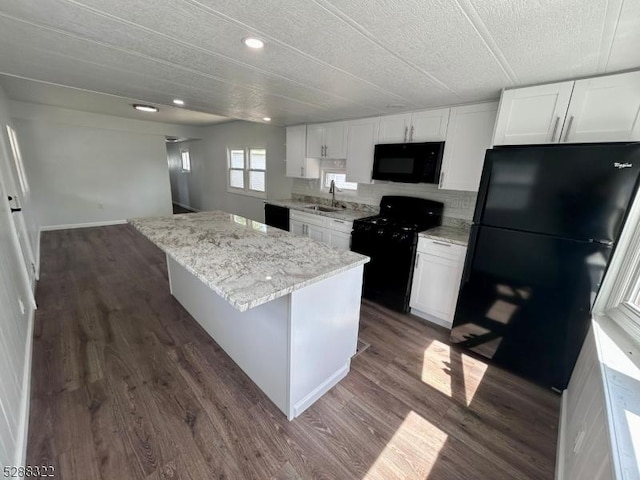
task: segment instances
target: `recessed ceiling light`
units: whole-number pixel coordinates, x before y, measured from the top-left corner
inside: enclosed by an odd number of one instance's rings
[[[173,102],[175,105],[183,106],[186,103],[183,100],[179,99],[174,99]]]
[[[247,37],[242,40],[242,42],[248,47],[254,49],[262,49],[264,46],[264,41],[258,38],[252,37]]]
[[[132,104],[133,108],[137,110],[145,112],[154,113],[158,112],[159,110],[157,107],[149,105],[137,104]]]
[[[268,122],[272,121],[271,120],[271,118],[269,117],[263,117],[263,121]]]

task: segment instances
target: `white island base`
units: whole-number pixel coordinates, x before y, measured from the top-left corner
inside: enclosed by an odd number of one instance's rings
[[[282,412],[292,421],[347,375],[357,344],[363,269],[361,265],[312,284],[243,312],[235,308],[174,260],[167,255],[167,263],[171,293],[193,317]]]

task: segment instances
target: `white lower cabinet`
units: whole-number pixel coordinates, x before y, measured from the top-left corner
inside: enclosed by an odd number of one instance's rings
[[[349,250],[351,237],[352,222],[343,220],[334,219],[320,215],[291,210],[290,213],[290,231],[297,235],[309,237],[313,239],[330,245],[337,248],[342,249]]]
[[[444,327],[451,328],[455,311],[458,296],[466,252],[466,248],[462,246],[443,241],[420,238],[419,240],[410,300],[411,313]]]

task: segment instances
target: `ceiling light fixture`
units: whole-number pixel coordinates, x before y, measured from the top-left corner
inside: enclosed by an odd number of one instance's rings
[[[263,121],[268,122],[272,121],[271,120],[271,118],[269,117],[263,117]]]
[[[132,104],[133,108],[140,111],[151,113],[155,113],[159,111],[157,107],[149,105],[139,104]]]
[[[183,106],[186,103],[183,100],[179,99],[174,99],[173,102],[175,105]]]
[[[252,37],[246,37],[241,40],[244,44],[244,45],[252,49],[262,49],[264,46],[264,41],[258,38]]]

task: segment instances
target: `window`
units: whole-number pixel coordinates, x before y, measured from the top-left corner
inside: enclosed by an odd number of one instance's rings
[[[234,148],[228,150],[229,164],[228,184],[229,190],[238,193],[244,193],[248,195],[263,197],[266,196],[266,149],[262,148]]]
[[[335,171],[324,171],[324,176],[323,189],[329,189],[331,184],[332,179],[335,183],[336,187],[340,190],[357,190],[357,182],[346,182],[346,173]]]
[[[625,227],[621,235],[613,257],[594,308],[595,314],[605,314],[614,320],[638,342],[640,342],[640,195],[636,200],[628,216]]]
[[[188,150],[181,150],[180,155],[181,153],[181,166],[182,172],[190,172],[191,168],[190,155]]]

